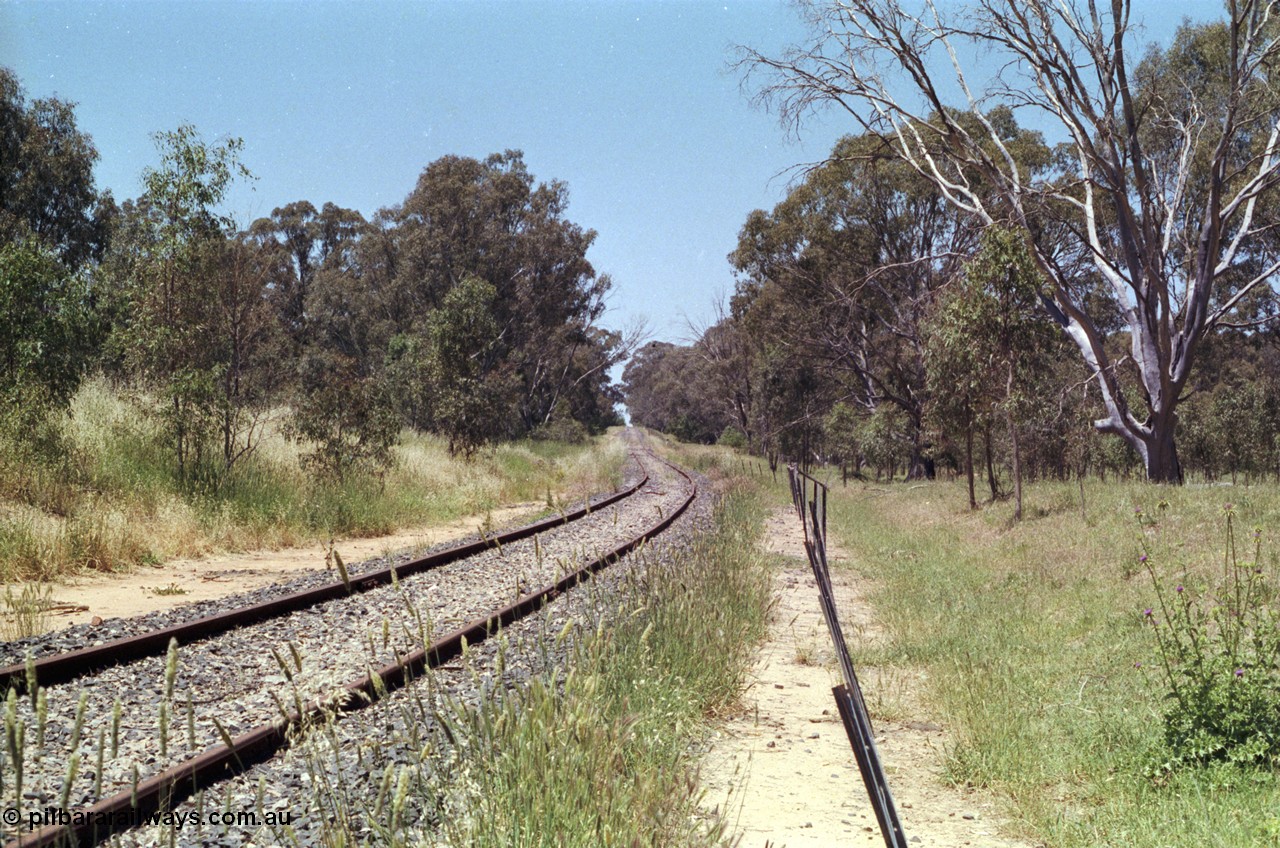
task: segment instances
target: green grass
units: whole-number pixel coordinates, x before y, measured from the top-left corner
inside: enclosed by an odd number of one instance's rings
[[[619,612],[579,643],[574,666],[563,678],[552,672],[526,689],[477,708],[454,705],[448,715],[458,746],[449,780],[469,787],[465,793],[448,795],[451,807],[441,818],[447,844],[454,846],[688,846],[725,844],[720,823],[701,821],[696,815],[699,794],[689,747],[705,733],[708,719],[737,700],[757,642],[764,637],[771,588],[767,560],[755,547],[762,511],[759,498],[740,487],[727,496],[717,516],[716,530],[676,561],[648,560],[644,579],[627,584],[615,601]]]
[[[602,437],[582,446],[530,441],[499,446],[469,462],[450,456],[442,439],[406,431],[395,451],[395,465],[383,476],[354,478],[338,483],[313,480],[299,465],[300,447],[283,436],[284,412],[279,412],[259,448],[212,492],[194,493],[180,485],[171,459],[145,409],[145,398],[127,397],[100,380],[86,381],[57,427],[64,441],[56,459],[24,454],[0,443],[0,582],[53,578],[88,568],[109,571],[178,556],[296,544],[339,536],[374,536],[404,527],[441,522],[515,502],[561,501],[614,487],[619,482],[626,451],[618,438]]]
[[[1050,846],[1280,846],[1280,782],[1271,774],[1213,769],[1182,770],[1158,786],[1143,773],[1160,754],[1163,708],[1159,678],[1136,666],[1158,659],[1155,641],[1141,614],[1155,602],[1154,589],[1136,561],[1145,540],[1159,568],[1171,575],[1209,576],[1222,567],[1225,501],[1233,502],[1240,526],[1280,533],[1280,491],[1273,487],[1157,487],[1136,483],[1085,483],[1083,512],[1077,484],[1037,483],[1027,491],[1027,521],[1014,525],[1008,503],[970,514],[961,483],[838,487],[832,487],[831,532],[850,551],[853,564],[873,588],[872,600],[894,643],[877,658],[928,672],[927,708],[953,731],[946,775],[957,783],[986,787],[1002,798],[1018,829]]]

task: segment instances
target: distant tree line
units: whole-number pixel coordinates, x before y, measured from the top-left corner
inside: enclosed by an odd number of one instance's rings
[[[839,140],[827,162],[811,170],[771,212],[751,212],[729,259],[739,279],[726,311],[690,346],[651,341],[630,360],[622,380],[631,420],[692,441],[737,443],[773,461],[834,462],[863,477],[933,477],[940,471],[967,476],[972,503],[1013,493],[1024,477],[1065,479],[1082,474],[1143,476],[1142,459],[1124,441],[1098,433],[1092,423],[1105,412],[1097,384],[1047,309],[1040,274],[1016,225],[989,225],[949,204],[936,187],[897,160],[873,133]],[[1273,320],[1252,320],[1245,326],[1221,326],[1204,344],[1180,409],[1178,435],[1183,469],[1208,479],[1280,477],[1280,329]],[[1122,363],[1129,340],[1115,305],[1096,277],[1081,269],[1075,285],[1093,310],[1105,316],[1110,348]],[[1009,113],[991,115],[1029,160],[1052,155],[1038,136],[1017,127]],[[1255,318],[1276,314],[1276,301],[1259,298],[1249,304]]]
[[[1280,115],[1267,77],[1280,51],[1265,3],[1231,4],[1227,20],[1180,27],[1170,47],[1133,50],[1128,0],[1086,16],[1071,4],[994,0],[942,11],[922,3],[810,0],[799,4],[810,39],[777,57],[743,49],[742,69],[766,78],[759,95],[797,125],[816,107],[835,105],[862,130],[842,140],[773,210],[750,213],[731,259],[739,280],[725,315],[688,349],[650,348],[625,376],[631,416],[705,440],[727,433],[768,457],[835,459],[867,473],[930,476],[941,466],[966,475],[974,502],[979,488],[1017,490],[1022,476],[1140,472],[1152,481],[1179,482],[1187,471],[1210,477],[1280,475],[1274,410],[1277,394],[1277,218],[1280,214]],[[961,43],[1000,58],[1004,69],[993,77],[965,74]],[[1068,140],[1054,145],[1016,120],[1028,112],[1061,129]],[[664,385],[686,394],[680,403],[661,396]]]
[[[428,165],[402,203],[380,210],[371,218],[331,203],[293,202],[244,227],[222,209],[235,181],[251,179],[238,138],[208,142],[191,125],[155,134],[158,161],[143,174],[143,193],[121,203],[94,186],[93,167],[99,156],[90,138],[76,127],[72,105],[56,99],[28,101],[14,73],[0,67],[0,425],[9,444],[37,451],[40,432],[56,442],[51,413],[65,407],[83,376],[99,370],[139,396],[160,425],[180,478],[194,487],[214,487],[259,445],[269,421],[284,418],[289,433],[306,445],[306,462],[317,474],[339,476],[384,467],[403,426],[442,434],[454,452],[469,454],[494,441],[532,436],[578,439],[619,422],[608,368],[627,356],[629,340],[598,325],[611,280],[593,269],[585,256],[596,235],[565,217],[569,194],[563,182],[537,182],[516,150],[477,159],[448,155]]]

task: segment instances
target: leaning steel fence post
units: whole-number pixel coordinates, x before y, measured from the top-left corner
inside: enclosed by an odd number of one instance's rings
[[[789,474],[800,482],[799,488],[793,483],[793,497],[799,492],[800,501],[797,506],[805,531],[805,548],[819,591],[820,606],[836,652],[844,682],[833,688],[833,693],[865,786],[887,848],[907,848],[908,844],[896,811],[874,740],[874,733],[840,623],[826,555],[827,508],[827,486],[794,466],[788,468]],[[809,497],[810,485],[814,494]]]

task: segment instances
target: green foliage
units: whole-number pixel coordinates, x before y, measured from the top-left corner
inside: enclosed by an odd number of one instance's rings
[[[671,434],[683,441],[709,444],[734,423],[722,409],[715,408],[714,401],[717,391],[709,363],[700,350],[656,341],[646,345],[631,358],[623,373],[623,390],[633,423]]]
[[[1238,766],[1280,767],[1280,728],[1275,721],[1280,712],[1280,573],[1273,556],[1270,569],[1263,563],[1261,530],[1254,530],[1252,560],[1242,560],[1238,554],[1233,508],[1228,504],[1222,574],[1216,585],[1198,590],[1186,571],[1171,590],[1148,551],[1141,556],[1157,593],[1157,606],[1145,610],[1144,617],[1154,633],[1159,653],[1158,673],[1165,689],[1164,738],[1166,749],[1153,771],[1161,776],[1180,767],[1224,761]]]
[[[426,331],[426,350],[424,359],[432,416],[437,426],[449,441],[450,451],[470,456],[481,446],[515,430],[506,419],[514,399],[515,381],[499,367],[497,352],[499,328],[493,313],[498,290],[476,276],[468,276],[446,294],[439,308],[428,316]]]
[[[747,448],[747,440],[745,434],[738,428],[732,425],[726,425],[716,442],[719,445],[739,450]]]
[[[872,414],[860,420],[853,432],[853,437],[868,465],[876,469],[877,475],[883,470],[891,476],[895,467],[909,455],[914,442],[908,420],[899,407],[882,403]]]
[[[234,179],[251,176],[238,159],[243,144],[238,138],[208,145],[190,124],[153,135],[162,161],[142,174],[146,191],[137,204],[126,208],[125,222],[111,258],[110,267],[125,295],[112,342],[131,374],[153,388],[159,401],[155,414],[162,420],[182,483],[216,488],[223,474],[250,446],[240,444],[241,381],[250,352],[240,343],[248,334],[245,321],[261,298],[262,279],[252,280],[245,263],[226,243],[234,222],[217,210]]]
[[[318,477],[341,481],[354,475],[381,474],[393,463],[392,448],[399,437],[400,423],[383,382],[376,378],[360,378],[351,363],[336,358],[328,359],[310,358],[304,364],[311,372],[303,378],[312,389],[299,399],[289,429],[290,435],[310,448],[301,458],[302,466]]]
[[[538,427],[529,436],[535,441],[549,441],[567,444],[584,444],[590,440],[590,433],[585,425],[570,415],[567,409],[562,405],[547,423]]]
[[[1192,397],[1181,406],[1179,433],[1185,465],[1212,478],[1225,473],[1235,479],[1239,473],[1255,479],[1280,470],[1280,392],[1273,376],[1265,376],[1245,381],[1219,382],[1208,391]]]
[[[986,446],[991,444],[990,431],[998,421],[1008,433],[1017,504],[1014,517],[1021,517],[1021,485],[1027,433],[1046,418],[1056,389],[1049,381],[1061,341],[1055,328],[1045,319],[1038,287],[1041,279],[1021,231],[992,225],[984,233],[978,250],[965,267],[965,275],[942,299],[926,327],[926,367],[931,400],[928,420],[945,437],[964,444],[966,473],[972,489],[974,433],[981,428]]]
[[[536,183],[517,150],[479,159],[450,155],[429,163],[402,204],[382,210],[368,224],[356,213],[328,204],[320,211],[305,201],[282,207],[252,225],[250,238],[275,256],[269,293],[284,330],[301,359],[342,360],[344,374],[383,382],[403,425],[443,434],[456,451],[469,456],[499,439],[526,436],[566,414],[593,433],[617,422],[608,372],[627,352],[622,336],[596,327],[610,283],[584,257],[596,234],[566,219],[567,189],[561,182]],[[321,388],[303,375],[298,387],[304,395]],[[304,362],[302,372],[317,370]]]
[[[856,413],[850,405],[842,401],[835,404],[823,422],[824,442],[828,453],[841,464],[857,463],[860,453],[859,433],[861,428]]]
[[[19,243],[0,244],[0,406],[63,406],[74,392],[85,370],[96,340],[96,328],[88,308],[88,290],[84,275],[70,273],[50,251],[32,238]]]
[[[101,256],[106,244],[108,227],[114,205],[109,194],[99,195],[93,183],[92,167],[99,157],[90,137],[77,129],[72,104],[54,98],[40,99],[27,103],[17,78],[9,69],[0,67],[0,243],[19,244],[34,240],[72,271]]]

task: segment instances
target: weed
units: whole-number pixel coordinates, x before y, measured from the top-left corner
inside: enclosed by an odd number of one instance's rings
[[[3,617],[0,621],[0,632],[6,642],[42,634],[49,629],[49,609],[51,602],[51,587],[46,584],[29,583],[23,586],[19,594],[15,596],[12,587],[7,587],[3,601],[5,609]]]
[[[1261,529],[1252,532],[1253,558],[1243,561],[1238,554],[1233,507],[1224,509],[1226,529],[1222,572],[1215,585],[1200,589],[1185,569],[1172,590],[1158,572],[1149,551],[1140,556],[1156,590],[1157,606],[1145,610],[1143,618],[1155,635],[1160,661],[1156,666],[1165,691],[1164,736],[1166,751],[1152,771],[1160,775],[1186,764],[1205,764],[1220,760],[1239,765],[1280,766],[1280,728],[1276,728],[1276,716],[1280,714],[1280,609],[1275,608],[1280,586],[1275,568],[1264,568]]]
[[[167,585],[162,587],[150,587],[149,589],[154,595],[161,596],[176,596],[188,594],[188,590],[180,586],[175,582],[172,582]]]

